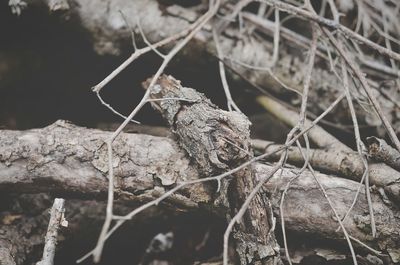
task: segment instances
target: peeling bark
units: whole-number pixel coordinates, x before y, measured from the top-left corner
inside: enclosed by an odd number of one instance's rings
[[[23,131],[3,131],[0,135],[0,191],[5,192],[32,192],[36,193],[44,191],[59,195],[98,198],[105,198],[107,190],[107,152],[104,140],[108,138],[111,133],[98,130],[90,130],[72,125],[63,121],[59,121],[43,129]],[[139,203],[156,198],[177,181],[183,181],[188,178],[198,178],[197,170],[190,165],[190,161],[178,150],[178,146],[171,139],[137,134],[122,134],[114,144],[114,154],[116,183],[115,190],[117,200],[131,201]],[[189,187],[181,192],[189,196],[177,195],[171,197],[170,201],[185,208],[208,202],[212,199],[205,185],[198,185],[194,187]]]

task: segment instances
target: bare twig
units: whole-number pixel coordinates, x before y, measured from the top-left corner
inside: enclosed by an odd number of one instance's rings
[[[192,24],[187,28],[177,33],[149,46],[144,47],[139,49],[135,49],[134,53],[129,57],[120,65],[114,70],[105,78],[91,89],[95,92],[98,92],[112,80],[121,72],[133,62],[141,56],[153,50],[153,48],[157,48],[178,40],[184,37],[194,29],[198,26],[199,19],[198,21]]]
[[[317,23],[335,30],[341,31],[344,35],[346,37],[354,39],[387,56],[400,62],[400,54],[399,54],[379,45],[372,41],[362,36],[348,28],[332,20],[321,17],[311,12],[287,3],[281,1],[273,0],[258,0],[264,2],[287,13],[317,22]]]
[[[217,181],[218,185],[220,183],[221,179],[225,178],[233,174],[257,161],[264,159],[271,155],[271,153],[265,153],[261,155],[253,158],[244,163],[237,167],[222,174],[215,176],[211,177],[178,183],[176,187],[170,190],[157,199],[145,204],[134,210],[128,214],[123,217],[115,218],[119,221],[107,232],[103,238],[103,243],[126,221],[131,219],[138,214],[144,210],[152,206],[157,205],[163,200],[167,198],[178,190],[186,186],[204,182],[209,181]],[[318,122],[322,119],[346,96],[343,92],[329,107],[312,122],[306,125],[306,128],[300,132],[290,140],[287,144],[276,150],[278,152],[284,150],[290,146],[297,140],[312,129]],[[83,261],[92,255],[95,255],[96,251],[96,248],[89,252],[77,261],[78,264]]]
[[[351,241],[347,232],[341,220],[328,195],[327,194],[325,189],[320,182],[317,177],[311,165],[309,164],[308,163],[308,167],[318,185],[324,196],[328,202],[335,216],[335,217],[339,224],[343,232],[349,247],[350,251],[352,255],[354,265],[357,265],[358,263],[356,257]]]
[[[373,94],[372,90],[365,77],[361,72],[358,66],[357,66],[338,42],[329,30],[322,28],[322,30],[326,35],[341,56],[354,73],[362,85],[362,86],[373,106],[385,127],[387,131],[389,136],[396,147],[400,152],[400,142],[396,135],[396,134],[393,128],[383,112],[379,103]]]
[[[345,64],[342,59],[341,65],[343,80],[344,87],[347,101],[351,115],[354,126],[354,131],[357,149],[358,153],[363,162],[364,166],[364,171],[362,181],[365,177],[365,186],[369,209],[371,224],[371,228],[373,237],[377,236],[376,235],[376,230],[374,214],[372,206],[371,197],[369,187],[369,175],[368,162],[363,152],[363,148],[364,144],[361,140],[357,119],[352,100],[349,87],[347,70]],[[351,207],[343,219],[344,220],[347,216],[350,211]],[[355,202],[358,195],[358,191],[356,195],[354,200]]]
[[[262,96],[257,97],[257,101],[269,112],[285,123],[291,126],[296,126],[298,119],[298,113],[289,109],[282,105],[278,102],[268,97]],[[329,133],[322,128],[317,126],[311,130],[308,135],[312,141],[319,147],[328,149],[331,148],[338,148],[342,150],[346,150],[350,151],[351,149],[342,143]],[[310,122],[306,121],[306,125]]]
[[[108,195],[106,213],[106,218],[104,223],[95,249],[93,253],[93,259],[96,263],[100,261],[103,248],[113,217],[114,184],[113,163],[112,143],[130,121],[145,104],[146,104],[150,94],[150,89],[147,89],[142,99],[132,112],[106,142],[108,151],[108,179],[109,183],[108,190]],[[149,87],[152,87],[163,72],[165,68],[175,55],[192,39],[196,32],[200,30],[215,14],[219,8],[220,0],[215,0],[211,6],[210,4],[210,9],[193,24],[196,25],[189,28],[193,28],[182,41],[179,42],[167,55],[163,57],[163,61],[149,85]],[[95,88],[95,92],[100,91]]]
[[[240,110],[234,101],[233,101],[229,87],[226,76],[224,63],[223,63],[220,59],[218,63],[219,65],[219,69],[221,80],[226,97],[227,101],[227,106],[229,111],[232,111],[233,108],[236,111],[241,112]],[[218,33],[216,28],[214,28],[213,31],[213,38],[216,46],[218,57],[223,59],[224,57],[222,49],[220,44],[219,41]]]

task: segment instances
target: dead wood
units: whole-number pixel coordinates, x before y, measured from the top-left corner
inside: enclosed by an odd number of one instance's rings
[[[369,137],[368,139],[367,137],[368,147],[368,152],[370,157],[374,160],[386,163],[395,169],[400,171],[400,153],[394,148],[387,144],[385,140],[374,137]]]
[[[338,223],[333,217],[332,211],[310,172],[306,171],[293,181],[287,194],[284,201],[285,224],[289,230],[293,230],[302,233],[318,234],[323,238],[329,238],[344,241],[343,235],[338,229]],[[377,238],[373,239],[371,232],[368,205],[364,189],[351,213],[343,222],[349,234],[354,237],[371,246],[388,252],[394,262],[398,262],[399,254],[398,250],[400,242],[398,238],[400,229],[400,216],[396,206],[385,203],[378,191],[371,192],[377,230]],[[325,188],[336,210],[342,218],[351,205],[358,188],[359,184],[352,181],[323,174],[318,174],[316,176]],[[280,194],[285,188],[285,184],[297,174],[286,168],[281,176],[278,171],[265,187],[265,192],[270,193],[275,212],[279,217],[279,208]],[[261,174],[268,172],[268,168],[262,169],[265,165],[257,164],[258,170]]]
[[[65,208],[65,200],[60,198],[56,198],[50,211],[50,218],[48,227],[47,232],[45,238],[45,244],[42,259],[35,265],[54,265],[54,259],[56,251],[57,239],[60,227],[68,227],[68,221],[64,218]]]
[[[135,26],[138,19],[147,39],[153,43],[183,30],[200,16],[204,8],[198,5],[188,9],[177,5],[163,6],[162,2],[139,0],[135,1],[119,0],[108,0],[100,3],[96,1],[74,0],[69,2],[68,8],[63,9],[59,14],[68,19],[77,22],[78,27],[87,31],[92,38],[94,49],[100,54],[120,54],[130,39],[130,32],[118,10],[122,10],[130,25]],[[271,76],[268,72],[261,69],[270,67],[264,63],[272,59],[272,44],[265,38],[244,35],[235,29],[229,28],[219,38],[220,44],[224,52],[225,58],[221,58],[228,66],[247,80],[280,96],[285,96],[288,102],[298,102],[298,95],[287,90],[275,79],[277,78],[288,87],[301,92],[303,87],[304,67],[305,57],[300,53],[293,53],[293,46],[297,49],[308,47],[310,40],[303,36],[299,39],[295,33],[284,29],[282,35],[287,41],[280,43],[279,59],[271,70],[275,76]],[[330,66],[326,59],[319,57],[316,61],[316,66],[312,74],[309,101],[315,103],[307,107],[312,114],[317,115],[322,112],[342,89],[341,81],[329,71]],[[378,82],[371,82],[372,90],[374,96],[382,107],[385,115],[394,128],[400,128],[400,122],[398,110],[393,111],[397,101],[400,100],[400,94],[394,85],[382,88]],[[198,64],[210,63],[205,57],[214,57],[216,52],[212,42],[210,29],[206,27],[195,36],[193,41],[186,48],[183,56],[191,59],[190,63]],[[369,105],[363,107],[356,105],[356,113],[361,125],[376,127],[382,123]],[[254,19],[245,12],[243,16],[245,23],[256,26],[257,30],[272,37],[273,34],[273,23],[264,23]],[[347,109],[347,104],[343,103],[342,108],[336,108],[330,118],[339,127],[345,126],[350,119],[350,115],[342,109]],[[351,83],[352,94],[361,101],[367,101],[366,95]],[[53,10],[46,1],[31,1],[37,4],[43,3]],[[243,64],[257,67],[251,69]],[[134,28],[135,33],[139,33],[138,29]],[[220,12],[231,12],[227,9]],[[364,108],[371,110],[367,113]],[[327,48],[321,45],[322,50]],[[383,135],[383,131],[377,131]]]
[[[25,131],[3,131],[0,135],[0,172],[1,192],[48,192],[59,195],[94,198],[98,197],[104,198],[107,192],[107,153],[104,141],[111,133],[98,130],[91,130],[75,126],[63,121],[59,121],[45,128]],[[139,203],[156,198],[166,189],[177,181],[197,177],[197,170],[191,166],[189,161],[179,149],[173,140],[169,139],[138,134],[123,134],[115,143],[114,147],[115,153],[115,174],[117,178],[116,187],[116,198],[120,200],[131,201]],[[170,198],[174,204],[193,207],[193,201],[208,203],[212,198],[204,186],[199,185],[183,191],[190,197],[177,195]],[[197,200],[189,199],[196,196]]]
[[[365,169],[362,161],[360,157],[356,152],[339,150],[310,149],[308,150],[310,165],[319,170],[341,176],[358,181],[360,181],[363,175]],[[371,184],[383,189],[391,199],[398,201],[400,200],[399,194],[400,184],[400,172],[397,171],[383,163],[375,163],[371,162],[368,167],[370,180]],[[262,152],[274,152],[283,146],[281,145],[262,140],[255,140],[257,139],[251,141],[254,148]],[[298,148],[290,147],[288,150],[288,162],[297,165],[301,165],[304,163],[304,159]],[[281,152],[271,154],[270,159],[275,161],[278,160]],[[307,149],[303,149],[304,154]]]
[[[238,112],[228,112],[220,109],[209,101],[204,95],[191,88],[184,87],[172,77],[164,75],[160,77],[154,86],[150,88],[150,98],[157,100],[152,102],[152,106],[159,110],[170,125],[180,144],[195,162],[203,176],[207,176],[220,173],[236,167],[250,159],[252,155],[250,143],[250,122],[246,116]],[[268,199],[258,194],[250,205],[245,215],[234,233],[236,248],[242,264],[258,262],[262,264],[275,264],[280,261],[279,252],[279,247],[271,230],[273,223],[272,211]],[[227,196],[232,218],[236,213],[236,209],[240,208],[257,183],[254,177],[254,173],[250,166],[233,174],[234,179],[227,189],[223,191],[222,196]],[[144,87],[148,87],[147,81]]]
[[[25,193],[45,192],[58,195],[63,195],[67,198],[90,198],[105,199],[107,188],[104,168],[99,166],[106,156],[101,140],[107,137],[109,133],[75,126],[68,123],[60,121],[46,128],[23,131],[1,131],[0,138],[0,188],[1,192]],[[118,200],[137,204],[156,198],[169,188],[161,183],[171,178],[173,182],[164,182],[172,185],[183,177],[193,179],[200,177],[198,171],[190,165],[188,158],[171,139],[137,134],[124,134],[116,143],[120,150],[115,150],[120,165],[116,171],[117,181],[116,195]],[[335,230],[338,226],[320,192],[314,185],[310,173],[305,172],[292,186],[287,195],[285,206],[286,228],[290,231],[298,231],[306,237],[313,236],[321,239],[328,238],[343,242],[342,233]],[[367,205],[363,191],[355,207],[345,223],[346,227],[351,235],[383,251],[396,249],[400,241],[399,228],[399,213],[397,208],[393,206],[380,195],[379,191],[372,189],[373,202],[377,223],[378,239],[373,239],[370,235]],[[222,206],[213,204],[213,199],[216,195],[215,190],[199,184],[168,198],[163,205],[172,208],[189,211],[198,211],[202,207],[216,214],[225,215]],[[320,173],[316,175],[327,189],[339,212],[342,213],[347,210],[354,198],[357,182]],[[266,187],[271,199],[273,207],[278,215],[280,194],[293,174],[290,170],[284,170],[282,175],[279,171]],[[267,174],[271,166],[255,163],[253,169],[258,177]],[[43,236],[48,222],[43,221]],[[42,217],[47,220],[48,214]],[[157,151],[158,147],[162,147],[161,151]],[[42,236],[39,241],[43,243]]]

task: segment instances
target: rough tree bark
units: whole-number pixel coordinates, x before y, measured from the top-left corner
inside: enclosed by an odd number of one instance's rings
[[[250,143],[250,123],[247,117],[240,113],[223,111],[213,104],[203,95],[191,88],[184,87],[172,77],[165,75],[159,78],[155,86],[151,87],[151,98],[160,100],[152,102],[153,107],[160,111],[173,130],[180,144],[193,159],[203,176],[215,175],[236,167],[250,159],[252,155]],[[274,264],[279,263],[279,248],[272,230],[273,224],[273,217],[270,202],[259,194],[250,205],[246,214],[234,234],[237,250],[242,264],[261,262],[261,264]],[[221,196],[226,196],[231,210],[231,217],[239,209],[256,184],[252,167],[247,167],[234,174],[234,181],[224,192]],[[164,98],[177,98],[183,100],[162,100]],[[148,82],[143,86],[148,87]]]
[[[0,135],[0,169],[0,189],[2,193],[9,192],[20,194],[44,192],[71,198],[103,199],[106,195],[107,187],[105,172],[99,165],[99,160],[105,162],[105,150],[101,150],[101,139],[106,139],[110,132],[84,128],[60,121],[47,128],[24,131],[2,131]],[[177,181],[199,178],[201,173],[189,165],[190,162],[186,155],[173,140],[163,137],[124,133],[117,142],[127,150],[140,150],[140,152],[125,152],[126,160],[122,160],[122,153],[115,153],[120,162],[115,164],[118,185],[116,188],[117,200],[129,205],[141,203],[156,198]],[[286,197],[285,210],[286,227],[290,231],[295,231],[304,235],[304,237],[315,236],[321,239],[327,238],[343,243],[342,232],[336,231],[337,223],[333,218],[321,192],[317,189],[310,173],[305,172],[294,182]],[[382,251],[395,251],[400,241],[400,219],[400,212],[380,195],[379,190],[373,190],[373,200],[378,230],[378,239],[373,239],[368,228],[367,204],[363,190],[361,192],[359,200],[345,224],[349,234]],[[216,195],[215,189],[199,184],[183,190],[165,201],[162,206],[178,210],[193,211],[205,210],[221,215],[225,208],[212,203]],[[338,211],[342,213],[350,206],[359,184],[354,181],[319,173],[316,175],[328,192]],[[289,169],[285,169],[282,174],[278,172],[267,184],[264,195],[269,194],[274,211],[279,215],[279,207],[281,192],[293,174]],[[253,168],[257,177],[267,174],[272,166],[256,163]],[[48,213],[44,213],[36,222],[42,224],[43,235],[47,224],[45,220]],[[172,176],[173,181],[166,185],[161,184],[164,176]],[[32,245],[41,243],[44,238],[38,237],[36,241],[29,239]],[[9,233],[5,233],[4,241],[12,232],[8,229]],[[17,177],[19,183],[14,183]],[[164,167],[167,162],[168,168]]]
[[[220,173],[235,167],[252,157],[249,134],[249,122],[243,114],[223,112],[193,89],[182,87],[178,81],[164,75],[152,89],[152,99],[171,98],[182,98],[178,100],[153,101],[152,105],[161,112],[174,131],[177,143],[170,138],[123,134],[113,143],[116,181],[116,200],[129,204],[139,204],[156,198],[179,182]],[[0,191],[9,193],[44,192],[70,197],[104,199],[107,192],[107,151],[103,141],[109,137],[109,133],[81,128],[61,121],[46,128],[24,132],[12,131],[2,131],[0,135]],[[145,1],[107,0],[102,2],[81,0],[59,1],[32,1],[28,4],[45,3],[53,11],[57,11],[73,21],[78,21],[77,26],[88,31],[99,54],[118,54],[129,38],[129,32],[123,18],[118,11],[122,10],[132,26],[136,24],[133,18],[138,18],[148,39],[153,43],[185,28],[198,17],[203,10],[202,6],[183,8],[177,5],[164,6],[160,1]],[[365,191],[361,190],[360,197],[351,214],[344,222],[346,228],[352,236],[388,254],[393,262],[400,262],[400,240],[399,209],[385,195],[400,202],[399,172],[383,164],[371,164],[370,169],[371,183],[377,186],[372,188],[372,199],[378,233],[375,239],[370,234],[370,222]],[[234,234],[238,253],[243,264],[261,261],[265,265],[279,262],[279,250],[272,231],[273,221],[270,204],[278,217],[281,194],[294,174],[290,169],[281,169],[264,187],[264,192],[256,197]],[[217,193],[214,185],[202,184],[185,188],[168,198],[162,205],[187,211],[207,210],[219,215],[232,217],[258,181],[273,168],[267,164],[255,163],[235,174],[230,182],[224,183],[221,193]],[[311,237],[345,243],[328,205],[309,172],[305,171],[292,184],[284,204],[287,229]],[[295,105],[299,95],[288,91],[272,76],[262,71],[254,71],[236,62],[259,66],[271,59],[272,47],[263,39],[245,36],[232,28],[219,37],[226,56],[222,60],[235,72],[250,82],[268,89],[277,96],[286,96]],[[317,168],[331,173],[335,176],[318,173],[317,177],[326,188],[339,213],[342,217],[351,204],[359,186],[357,182],[337,177],[345,176],[352,179],[358,179],[362,176],[363,164],[356,154],[349,151],[313,150],[310,162]],[[280,59],[273,68],[277,77],[287,85],[301,92],[304,73],[301,54],[288,55],[291,45],[305,47],[309,46],[309,40],[286,29],[280,35],[285,39],[296,38],[290,45],[281,45]],[[310,113],[316,115],[326,108],[332,98],[342,90],[340,80],[319,65],[313,72],[309,101],[316,103],[309,107]],[[209,27],[199,32],[183,54],[200,64],[204,62],[198,54],[206,54],[208,59],[215,55]],[[373,91],[393,126],[399,128],[399,112],[394,107],[400,95],[398,91],[393,92],[394,101],[381,92],[378,84],[374,84]],[[9,231],[17,234],[18,227],[2,229],[0,236],[0,260],[14,262],[12,245],[7,239]],[[273,25],[260,21],[252,14],[244,12],[242,17],[266,35],[271,35]],[[358,119],[365,125],[380,125],[379,121],[373,111],[369,113],[359,108],[357,112]],[[343,113],[343,108],[335,108],[331,119],[342,125],[349,121],[349,115]],[[302,163],[303,159],[297,150],[289,150],[289,163]],[[388,158],[376,157],[397,168],[398,152]],[[352,91],[358,98],[366,98],[352,85]],[[230,12],[231,8],[228,4],[220,10],[222,14]],[[324,60],[317,59],[316,65],[326,64]],[[273,150],[276,146],[268,145],[265,150]],[[19,240],[27,241],[22,235]]]
[[[353,151],[347,151],[332,149],[328,150],[324,149],[311,149],[308,151],[310,162],[314,168],[326,172],[342,176],[353,180],[360,181],[364,172],[364,166],[359,154]],[[383,189],[390,198],[395,201],[400,201],[399,191],[400,189],[400,173],[384,163],[375,163],[371,161],[368,166],[369,177],[371,184]],[[270,157],[271,160],[276,161],[282,152],[273,152],[282,147],[282,145],[267,141],[255,139],[251,141],[254,148],[262,152],[269,152],[273,153]],[[288,162],[299,166],[304,163],[304,159],[298,148],[292,147],[288,149]],[[307,149],[303,149],[304,154]]]
[[[45,128],[26,131],[2,131],[0,145],[0,179],[2,192],[46,192],[71,197],[105,198],[107,190],[107,180],[105,176],[107,172],[107,153],[104,141],[111,133],[98,130],[90,130],[72,125],[64,121],[59,121]],[[124,134],[114,143],[115,155],[115,173],[117,180],[115,190],[117,200],[128,201],[140,203],[155,198],[167,188],[178,181],[183,181],[187,178],[196,178],[198,174],[183,153],[178,151],[178,145],[171,139],[137,134]],[[189,194],[189,198],[177,195],[169,199],[176,207],[179,205],[192,207],[196,204],[207,203],[212,199],[205,186],[200,185],[195,188],[190,187],[182,192]]]
[[[0,189],[2,193],[9,192],[18,194],[44,192],[69,198],[86,198],[105,199],[107,190],[106,173],[101,164],[106,164],[106,151],[102,149],[102,139],[106,139],[110,133],[98,130],[79,127],[60,121],[46,128],[23,131],[2,131],[0,135]],[[129,205],[141,203],[157,198],[171,185],[179,181],[199,178],[201,174],[195,167],[190,166],[190,162],[186,155],[172,139],[138,134],[123,134],[115,143],[126,150],[119,153],[116,149],[116,159],[120,161],[116,173],[117,179],[116,196],[118,200]],[[310,173],[305,172],[293,184],[288,193],[285,206],[286,229],[300,233],[305,237],[328,238],[344,243],[342,233],[335,230],[338,226],[324,200],[323,196],[313,183]],[[368,207],[363,189],[358,202],[345,223],[348,232],[366,243],[383,251],[390,251],[393,256],[400,243],[399,211],[381,196],[378,190],[372,191],[379,238],[374,239],[369,235],[367,211]],[[172,196],[163,203],[163,207],[195,212],[203,209],[219,215],[225,215],[227,209],[213,203],[217,193],[208,185],[199,184]],[[318,173],[318,177],[335,203],[337,210],[341,213],[350,206],[359,184],[354,181]],[[282,191],[293,174],[289,169],[285,169],[282,174],[278,172],[266,186],[275,212],[279,216],[279,202]],[[257,177],[267,174],[272,167],[256,163],[253,168]],[[46,228],[45,213],[41,222],[43,234]],[[167,180],[167,185],[162,185],[162,179]]]

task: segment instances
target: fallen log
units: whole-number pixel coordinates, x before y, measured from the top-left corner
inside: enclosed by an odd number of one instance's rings
[[[335,219],[332,210],[329,205],[311,173],[307,170],[291,183],[283,205],[285,222],[287,229],[301,233],[317,235],[319,238],[334,239],[345,242],[343,234],[339,229],[338,223]],[[371,232],[368,204],[364,190],[361,190],[358,200],[350,214],[343,222],[348,233],[353,237],[375,248],[388,253],[395,262],[399,262],[399,243],[400,219],[397,207],[393,204],[387,204],[376,189],[371,194],[377,229],[377,237],[373,238]],[[326,190],[329,197],[339,215],[342,219],[353,202],[354,197],[360,184],[350,180],[331,176],[320,173],[315,175],[322,184]],[[286,187],[287,183],[296,176],[295,171],[284,169],[282,175],[278,171],[271,180],[265,185],[265,192],[270,194],[276,215],[280,216],[279,207],[281,194]],[[257,164],[257,172],[260,172],[259,178],[268,172],[269,167],[261,164]]]
[[[68,197],[91,198],[105,198],[107,190],[107,153],[104,141],[111,133],[98,130],[92,130],[75,126],[64,121],[59,121],[45,128],[22,131],[3,131],[0,135],[0,191],[11,193],[29,192],[33,193],[46,192]],[[180,152],[176,143],[172,139],[136,134],[123,134],[114,144],[115,175],[117,179],[115,190],[117,200],[141,203],[158,197],[166,189],[178,181],[183,181],[187,178],[197,178],[198,174],[195,168],[191,166],[184,153]],[[179,195],[173,196],[168,200],[174,201],[174,206],[190,207],[211,201],[211,193],[207,191],[206,186],[200,185],[183,191],[188,197]]]
[[[328,150],[320,149],[308,149],[309,161],[313,167],[321,171],[330,173],[357,181],[361,181],[365,168],[359,154],[353,151],[332,149]],[[399,192],[400,188],[400,172],[395,170],[384,163],[377,163],[371,160],[368,165],[369,178],[371,184],[383,189],[390,198],[395,201],[400,201],[400,196]],[[254,148],[262,153],[267,152],[273,154],[268,158],[274,161],[278,160],[280,155],[283,152],[274,152],[283,146],[282,145],[267,141],[255,139],[251,141]],[[300,167],[304,162],[303,156],[297,147],[290,147],[288,150],[288,162]],[[303,152],[304,154],[308,151],[303,147]]]
[[[0,131],[0,192],[29,193],[45,192],[56,195],[62,195],[68,198],[86,198],[105,199],[107,190],[105,173],[100,161],[106,157],[102,145],[102,139],[106,139],[109,133],[97,130],[78,127],[60,120],[54,124],[42,129],[36,129],[24,131]],[[123,134],[115,144],[125,149],[121,151],[115,150],[116,158],[119,157],[120,168],[116,170],[117,182],[116,194],[119,201],[131,204],[143,203],[158,197],[170,186],[162,186],[162,179],[174,179],[181,182],[183,176],[192,179],[200,177],[198,171],[190,166],[190,161],[174,141],[168,138],[134,134]],[[321,239],[328,238],[344,243],[341,231],[336,231],[338,224],[332,217],[321,193],[314,185],[309,173],[306,172],[294,183],[288,193],[285,205],[286,228],[291,231],[296,231],[306,236],[314,236]],[[381,196],[377,190],[372,190],[373,203],[377,225],[378,239],[373,239],[368,228],[367,204],[363,190],[355,207],[345,223],[350,234],[382,251],[393,251],[400,243],[399,210]],[[198,184],[171,197],[161,205],[185,211],[198,211],[204,209],[219,215],[225,215],[224,208],[213,205],[213,199],[216,195],[215,190],[206,185]],[[328,192],[340,213],[347,209],[353,200],[358,183],[354,181],[318,173],[317,176]],[[282,174],[278,172],[266,186],[274,209],[277,215],[282,190],[293,175],[292,170],[285,169]],[[268,173],[272,166],[255,163],[254,168],[256,176]],[[141,150],[127,154],[126,150]],[[163,147],[162,151],[157,151],[157,147]],[[168,164],[168,169],[160,167],[164,165]],[[124,160],[124,154],[130,158]],[[175,184],[167,181],[171,185]]]

